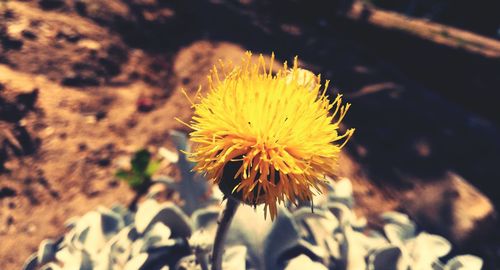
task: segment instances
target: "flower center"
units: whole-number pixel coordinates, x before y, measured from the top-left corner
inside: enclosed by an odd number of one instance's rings
[[[242,173],[236,179],[234,177],[240,169],[243,164],[243,156],[238,156],[232,161],[227,162],[223,169],[222,178],[223,180],[218,183],[219,187],[225,196],[230,197],[237,200],[253,206],[260,204],[265,202],[266,192],[261,186],[257,183],[251,192],[252,192],[252,196],[247,196],[246,200],[243,199],[243,190],[234,190],[241,182]],[[272,184],[278,184],[280,180],[279,172],[275,170],[274,175],[275,183]],[[257,172],[254,183],[258,181],[261,177],[260,172]],[[270,181],[269,176],[267,181]]]

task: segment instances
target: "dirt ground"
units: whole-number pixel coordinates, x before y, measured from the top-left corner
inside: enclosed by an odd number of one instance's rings
[[[43,239],[58,237],[64,230],[64,222],[71,217],[80,215],[100,205],[110,206],[116,202],[127,204],[135,194],[113,176],[122,161],[144,146],[153,150],[163,146],[169,147],[169,131],[173,129],[187,131],[174,117],[188,121],[191,114],[189,103],[179,90],[184,87],[190,95],[205,82],[206,73],[218,59],[230,59],[237,63],[246,49],[269,56],[273,50],[281,61],[299,55],[302,65],[333,81],[335,92],[340,90],[353,105],[345,126],[357,127],[357,133],[342,157],[339,175],[354,180],[359,214],[375,217],[381,212],[392,209],[404,210],[426,230],[445,235],[457,243],[457,251],[479,254],[491,269],[499,266],[499,245],[494,208],[500,198],[493,182],[500,178],[497,165],[500,160],[500,133],[496,124],[460,102],[460,98],[450,102],[442,82],[419,64],[421,76],[412,77],[417,67],[408,68],[414,56],[402,61],[376,43],[368,44],[363,33],[354,25],[351,32],[344,21],[297,18],[264,16],[260,6],[250,1],[195,1],[191,2],[143,0],[128,1],[71,0],[41,1],[6,1],[0,7],[0,170],[0,269],[18,269]],[[413,47],[405,47],[401,50],[413,51],[423,49],[419,42]],[[488,64],[475,66],[489,70],[492,60],[480,60]],[[482,83],[484,89],[498,89],[499,85]],[[465,67],[470,64],[465,56],[459,64]],[[430,48],[427,53],[441,52],[442,48]],[[437,63],[446,63],[437,56]]]

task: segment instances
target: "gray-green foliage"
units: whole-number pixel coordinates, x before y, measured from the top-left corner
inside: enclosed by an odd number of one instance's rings
[[[170,131],[170,137],[176,146],[179,157],[176,161],[181,173],[181,177],[182,181],[174,181],[167,176],[159,176],[153,181],[166,184],[171,189],[176,190],[184,201],[182,208],[186,213],[191,214],[196,210],[207,206],[218,201],[218,200],[213,201],[214,197],[207,196],[210,192],[210,188],[206,180],[200,175],[192,172],[194,165],[193,163],[189,161],[185,153],[190,151],[187,136],[183,133],[175,131]]]
[[[288,236],[287,242],[291,242],[290,238],[295,238],[296,243],[313,261],[321,262],[322,266],[308,269],[335,269],[346,269],[353,270],[357,269],[380,270],[384,269],[419,270],[429,269],[436,270],[467,269],[482,269],[482,259],[469,255],[455,257],[446,263],[439,260],[451,251],[451,245],[445,238],[417,230],[415,223],[411,221],[407,215],[396,212],[386,212],[381,217],[384,222],[383,232],[376,231],[366,228],[366,220],[358,218],[352,210],[353,201],[351,184],[349,180],[343,179],[333,184],[327,200],[312,213],[306,208],[293,209],[293,211],[282,209],[286,214],[281,216],[286,220],[286,227],[292,227],[286,233],[282,232],[281,225],[277,222],[272,230]],[[265,262],[268,269],[297,269],[292,267],[295,259],[304,259],[299,257],[295,257],[288,261],[278,259]],[[267,237],[267,252],[275,252],[279,246],[287,246],[275,243],[284,237]],[[284,249],[274,258],[283,258],[286,254],[294,253]]]
[[[476,256],[468,255],[457,256],[445,262],[441,259],[449,253],[452,248],[449,242],[443,237],[420,231],[407,215],[396,212],[385,212],[381,217],[384,223],[383,230],[379,231],[368,228],[366,219],[358,217],[353,212],[354,203],[351,182],[345,178],[332,184],[329,192],[324,196],[316,196],[314,207],[306,203],[280,208],[278,218],[273,222],[263,219],[262,208],[240,207],[230,228],[224,257],[223,268],[229,270],[261,269],[312,270],[393,270],[479,270],[482,266],[482,260]],[[187,160],[184,154],[180,154],[178,159],[174,159],[182,171],[182,181],[176,182],[169,178],[161,176],[151,181],[163,183],[178,191],[185,203],[180,207],[168,202],[160,203],[154,199],[155,195],[151,193],[134,214],[121,205],[108,209],[102,206],[78,218],[68,220],[66,234],[57,240],[44,240],[40,245],[39,250],[28,259],[23,269],[92,269],[115,270],[160,269],[191,270],[209,268],[209,259],[216,228],[221,196],[215,191],[203,200],[210,189],[202,177],[191,172],[192,166]],[[180,150],[187,150],[187,137],[183,134],[173,132],[172,137]]]

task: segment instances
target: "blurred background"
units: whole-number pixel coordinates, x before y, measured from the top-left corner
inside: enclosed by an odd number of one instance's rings
[[[113,176],[137,150],[144,148],[154,151],[162,147],[172,148],[169,130],[189,131],[173,118],[189,121],[192,112],[189,103],[179,90],[183,88],[191,95],[204,84],[208,70],[220,59],[239,62],[245,50],[268,57],[274,51],[279,61],[290,60],[298,54],[301,66],[332,80],[331,94],[342,93],[353,105],[345,120],[345,127],[356,127],[355,135],[342,155],[339,176],[353,180],[358,212],[372,220],[375,227],[378,214],[388,210],[398,210],[406,213],[427,231],[445,236],[456,245],[455,253],[472,253],[485,259],[485,269],[500,269],[500,236],[497,229],[497,211],[500,201],[497,183],[500,179],[500,113],[498,93],[500,89],[500,2],[495,0],[222,0],[42,0],[4,1],[0,2],[0,240],[0,269],[18,269],[43,239],[60,235],[65,220],[84,213],[98,206],[120,202],[126,204],[134,199],[134,191]],[[167,166],[164,172],[175,176],[176,170]]]

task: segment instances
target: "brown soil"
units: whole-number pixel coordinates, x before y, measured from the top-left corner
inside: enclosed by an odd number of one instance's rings
[[[489,233],[488,221],[493,212],[491,201],[498,206],[498,195],[490,181],[500,178],[496,165],[500,160],[500,134],[496,126],[442,98],[429,88],[441,85],[416,80],[400,69],[400,62],[379,56],[389,54],[358,42],[364,36],[347,36],[348,29],[359,29],[344,22],[311,20],[307,16],[292,19],[271,16],[257,1],[228,2],[220,1],[186,3],[182,1],[61,0],[57,1],[10,1],[0,7],[0,234],[0,269],[18,269],[44,238],[58,237],[64,230],[64,221],[101,205],[111,206],[115,202],[127,204],[134,195],[125,184],[113,178],[121,160],[144,146],[153,149],[169,144],[169,129],[186,129],[173,118],[189,119],[191,112],[188,102],[178,89],[185,88],[192,95],[199,84],[205,84],[205,74],[218,59],[231,59],[237,63],[246,49],[269,55],[273,49],[281,60],[291,59],[296,53],[301,57],[303,66],[322,73],[324,78],[331,79],[354,105],[345,125],[358,128],[354,140],[342,157],[340,175],[354,180],[359,213],[372,217],[385,210],[397,209],[409,212],[424,229],[443,234],[453,239],[462,248],[457,251],[473,252],[486,258],[491,268],[498,265],[498,258],[487,251],[498,247],[497,235],[486,237],[476,232]],[[401,50],[413,51],[421,49],[418,44]],[[499,85],[488,85],[492,90]],[[336,30],[337,23],[344,28]]]

